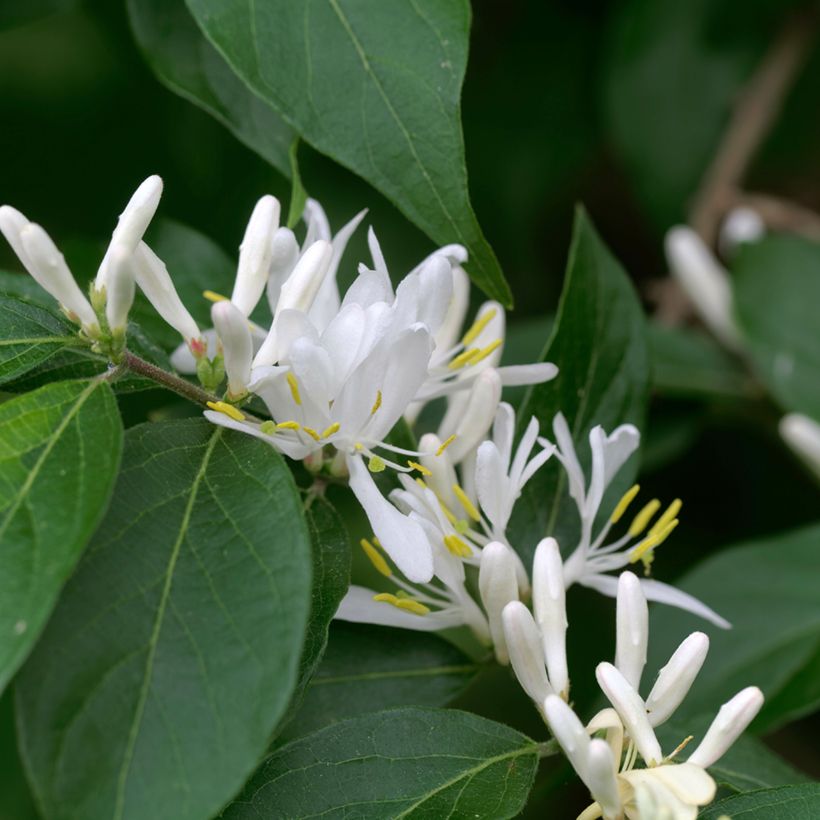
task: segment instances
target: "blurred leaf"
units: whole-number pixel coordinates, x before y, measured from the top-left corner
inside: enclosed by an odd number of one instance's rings
[[[576,217],[565,282],[557,317],[543,359],[558,364],[559,374],[553,381],[534,387],[524,404],[518,420],[523,427],[533,414],[538,418],[543,434],[551,436],[553,418],[559,410],[566,416],[583,466],[589,465],[588,434],[592,427],[599,424],[608,432],[621,423],[628,422],[642,426],[647,396],[648,360],[643,313],[634,288],[621,267],[603,243],[583,210],[579,210]],[[577,540],[579,525],[577,512],[567,493],[564,472],[553,458],[525,487],[511,522],[511,539],[528,565],[538,541],[548,532],[567,548]],[[615,483],[619,486],[631,480],[636,466],[632,458],[632,468],[624,467]]]
[[[466,64],[471,10],[466,0],[386,0],[366,6],[347,0],[302,4],[279,0],[249,6],[244,0],[187,0],[189,8],[206,34],[250,87],[278,110],[309,144],[363,177],[438,243],[460,242],[470,250],[469,272],[477,285],[504,304],[511,304],[511,295],[496,258],[481,231],[469,201],[460,113],[460,94]]]
[[[134,35],[148,62],[160,80],[171,90],[206,110],[224,125],[242,142],[269,162],[286,177],[290,176],[288,149],[295,133],[271,106],[253,93],[235,74],[219,53],[201,33],[185,5],[185,0],[128,0],[127,6]]]
[[[106,508],[116,476],[122,444],[122,427],[114,397],[108,384],[100,381],[59,382],[0,404],[0,562],[3,566],[0,599],[0,690],[5,686],[35,644],[55,604],[62,587],[74,567]]]
[[[16,742],[16,729],[14,723],[13,702],[10,690],[0,701],[0,820],[38,820],[38,815],[25,777]]]
[[[655,390],[665,394],[714,398],[728,398],[747,397],[753,393],[754,384],[735,359],[709,337],[699,331],[667,327],[651,321],[647,326],[652,366],[652,385]]]
[[[354,806],[356,818],[382,819],[404,817],[428,818],[461,817],[502,819],[515,816],[522,810],[532,784],[538,760],[536,743],[504,725],[461,711],[408,708],[363,715],[328,727],[289,744],[274,752],[254,775],[236,801],[223,812],[224,820],[309,817],[347,817]]]
[[[310,602],[310,544],[298,494],[282,457],[249,437],[216,428],[201,419],[140,425],[126,432],[123,465],[109,511],[80,566],[64,591],[58,610],[18,681],[17,698],[22,754],[40,803],[49,818],[151,817],[157,820],[207,820],[234,794],[254,768],[294,691]]]
[[[753,727],[758,731],[769,730],[804,712],[817,698],[817,684],[805,690],[791,684],[816,658],[820,620],[820,597],[817,580],[820,575],[820,526],[814,526],[725,550],[703,562],[682,577],[676,585],[705,602],[732,623],[732,630],[722,630],[677,609],[666,607],[654,610],[651,628],[650,666],[657,669],[665,663],[679,642],[694,629],[708,632],[711,642],[709,656],[691,691],[676,714],[681,718],[704,713],[714,714],[718,707],[743,687],[756,683],[768,698]],[[786,689],[790,697],[778,697]]]
[[[743,245],[733,268],[735,301],[737,318],[748,341],[748,347],[761,378],[786,410],[801,412],[820,420],[820,338],[817,307],[820,302],[820,245],[795,236],[773,236],[756,243]]]
[[[77,334],[76,326],[59,316],[35,304],[12,297],[0,295],[0,384],[14,380],[41,364],[57,353],[69,347],[86,346]]]
[[[337,621],[331,625],[329,642],[321,665],[309,684],[303,703],[292,725],[287,727],[284,737],[293,738],[349,717],[386,708],[414,705],[427,706],[444,706],[461,693],[476,675],[480,667],[452,645],[436,635],[383,627]]]
[[[721,820],[721,818],[738,818],[742,816],[743,820],[814,820],[820,816],[820,784],[812,783],[760,790],[732,796],[712,805],[700,813],[699,817],[703,820]]]
[[[784,687],[767,701],[765,714],[781,715],[788,715],[793,719],[812,713],[820,707],[820,638],[816,644],[814,654]]]
[[[78,0],[4,0],[0,5],[0,30],[14,27],[60,12],[69,11],[77,5]]]

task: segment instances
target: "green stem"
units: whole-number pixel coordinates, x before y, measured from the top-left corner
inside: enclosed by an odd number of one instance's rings
[[[218,397],[185,380],[154,365],[126,349],[123,353],[121,366],[131,371],[154,381],[183,397],[191,401],[205,406],[210,402],[219,401]]]
[[[537,744],[537,748],[539,759],[557,755],[561,752],[560,747],[556,739],[550,740]]]

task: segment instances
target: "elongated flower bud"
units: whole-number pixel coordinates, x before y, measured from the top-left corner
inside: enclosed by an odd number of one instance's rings
[[[705,660],[709,646],[709,639],[703,632],[695,632],[688,636],[680,645],[660,672],[656,681],[646,701],[646,709],[649,715],[650,724],[655,727],[663,723],[674,713],[689,691]]]
[[[546,674],[545,661],[540,634],[531,614],[525,605],[517,601],[513,601],[505,606],[502,613],[502,622],[508,654],[514,671],[522,687],[541,709],[547,696],[553,693]]]
[[[619,578],[618,584],[616,618],[616,648],[615,665],[631,686],[637,691],[646,661],[648,638],[648,609],[646,600],[637,577],[632,572],[623,572]]]
[[[76,283],[62,255],[44,229],[35,223],[29,223],[19,231],[19,241],[24,254],[21,258],[25,265],[28,260],[29,271],[35,280],[57,300],[63,308],[85,328],[93,333],[98,327],[97,317],[91,305]]]
[[[257,304],[267,284],[272,253],[271,238],[278,225],[280,213],[280,205],[277,199],[270,195],[265,195],[257,202],[249,220],[240,248],[236,279],[231,300],[245,316],[249,316]]]
[[[568,698],[569,680],[566,651],[566,638],[567,622],[563,573],[563,566],[557,541],[553,538],[545,538],[536,547],[533,565],[533,605],[535,616],[542,638],[549,680],[552,687],[561,697]]]
[[[589,758],[590,738],[585,728],[571,707],[566,704],[560,697],[550,694],[545,700],[543,705],[544,715],[552,733],[564,752],[572,766],[589,789]]]
[[[647,764],[651,766],[661,762],[662,752],[648,719],[644,704],[637,692],[624,677],[619,670],[609,663],[600,663],[596,669],[596,677],[601,688],[619,715],[629,735]]]
[[[706,768],[718,761],[756,716],[763,704],[764,698],[760,688],[752,686],[744,689],[722,706],[702,741],[689,758],[687,762]]]
[[[451,461],[456,465],[483,440],[493,423],[501,395],[501,381],[496,369],[488,368],[475,379],[470,390],[468,401],[455,431],[456,437],[448,448]]]
[[[164,263],[149,246],[142,242],[138,246],[132,258],[137,284],[162,318],[182,336],[189,345],[195,340],[199,340],[201,335],[197,324],[182,302]]]
[[[482,602],[488,618],[497,661],[503,665],[509,664],[509,654],[506,643],[502,621],[502,612],[507,604],[517,599],[518,587],[516,577],[516,565],[511,549],[501,542],[491,542],[484,547],[481,554],[479,576],[479,588]]]
[[[622,817],[623,808],[621,803],[616,776],[616,767],[612,752],[606,741],[596,737],[589,742],[587,757],[588,773],[587,771],[588,786],[593,797],[601,807],[603,817],[607,819]]]
[[[112,332],[119,333],[125,329],[128,319],[128,314],[133,303],[135,292],[135,280],[129,251],[124,245],[118,244],[111,248],[109,259],[109,272],[106,289],[106,319]]]
[[[286,227],[280,227],[273,234],[271,241],[271,256],[267,288],[267,295],[272,315],[275,315],[281,291],[282,285],[293,270],[299,258],[300,253],[299,245],[293,232]]]
[[[228,380],[228,397],[238,398],[246,394],[251,372],[251,362],[253,354],[252,340],[247,318],[232,302],[226,300],[215,303],[212,308],[211,313],[215,328],[222,343],[224,356],[224,365]]]
[[[784,415],[779,424],[779,431],[782,438],[797,455],[820,477],[820,425],[808,416],[796,413]]]

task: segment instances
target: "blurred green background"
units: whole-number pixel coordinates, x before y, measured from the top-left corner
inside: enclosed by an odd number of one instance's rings
[[[801,5],[793,2],[730,3],[705,0],[631,0],[617,3],[569,0],[476,0],[469,62],[463,100],[463,120],[473,204],[516,296],[506,357],[531,361],[542,349],[560,291],[575,202],[583,202],[604,239],[628,270],[652,314],[652,283],[664,276],[663,230],[686,217],[687,207],[725,126],[730,106],[784,19]],[[0,197],[46,227],[78,271],[95,263],[89,249],[106,240],[122,207],[138,182],[153,172],[165,178],[161,214],[197,228],[234,256],[253,203],[267,191],[288,202],[290,184],[208,115],[160,85],[144,62],[131,36],[124,4],[111,0],[63,1],[61,12],[38,18],[38,4],[0,0]],[[776,437],[777,410],[752,392],[674,385],[661,339],[655,337],[656,375],[645,446],[642,482],[648,493],[684,499],[683,523],[659,554],[653,569],[663,580],[671,580],[702,557],[732,543],[786,530],[817,519],[817,486]],[[747,177],[749,185],[820,211],[820,50],[814,47]],[[394,272],[399,277],[432,248],[430,241],[364,182],[302,145],[300,153],[303,181],[337,227],[365,205]],[[772,745],[799,767],[820,776],[819,720],[809,717],[770,738]],[[497,702],[516,697],[522,727],[537,734],[529,706],[500,672],[465,698],[469,707],[504,719],[505,711],[488,705],[487,692],[503,692]],[[588,618],[608,618],[609,603],[579,592],[571,603]],[[350,279],[366,249],[362,230],[347,254],[342,279]],[[19,772],[0,763],[7,798],[12,800]],[[5,244],[0,247],[0,269],[19,269]],[[25,808],[0,807],[1,818],[25,817]],[[611,636],[589,645],[590,665]],[[4,704],[0,729],[6,738],[11,729]]]

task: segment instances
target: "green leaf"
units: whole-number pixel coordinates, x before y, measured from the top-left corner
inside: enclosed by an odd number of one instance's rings
[[[356,818],[483,818],[499,820],[517,815],[524,806],[537,766],[537,746],[532,740],[501,724],[461,711],[409,708],[364,715],[331,726],[284,746],[272,754],[249,782],[240,797],[223,812],[224,820],[257,820],[261,818],[349,817],[353,806]]]
[[[593,426],[600,425],[608,432],[621,423],[630,422],[640,427],[644,418],[647,396],[648,362],[644,317],[634,288],[621,267],[604,245],[583,210],[579,209],[576,217],[565,282],[555,324],[543,358],[559,366],[559,374],[553,381],[534,387],[524,404],[518,420],[523,427],[532,415],[538,417],[543,435],[552,436],[552,420],[559,410],[566,416],[583,466],[589,467],[588,435]],[[512,520],[511,539],[528,565],[538,541],[547,533],[554,535],[566,549],[577,540],[579,525],[577,512],[567,492],[565,474],[553,458],[525,487]],[[632,478],[635,458],[620,473],[615,491]]]
[[[758,373],[774,396],[787,410],[801,412],[820,420],[820,335],[817,331],[817,306],[820,302],[820,244],[792,236],[773,236],[756,243],[743,246],[733,267],[736,313]]]
[[[0,384],[14,380],[44,362],[55,354],[69,347],[85,345],[78,336],[76,326],[38,305],[12,297],[0,296]]]
[[[820,630],[820,596],[817,589],[817,579],[820,575],[820,526],[815,526],[728,549],[703,562],[681,578],[676,585],[710,605],[733,624],[732,630],[721,630],[684,612],[668,607],[659,608],[653,614],[650,647],[650,667],[659,668],[688,633],[696,629],[708,632],[711,642],[709,655],[690,693],[676,714],[677,719],[705,713],[714,714],[718,707],[743,687],[752,684],[759,685],[768,699],[753,726],[758,731],[773,729],[817,702],[817,684],[802,690],[792,683],[811,664],[815,664]],[[781,700],[778,693],[789,690],[790,696]]]
[[[301,178],[298,161],[298,156],[299,138],[295,137],[292,142],[288,152],[292,182],[291,195],[288,212],[287,223],[288,228],[294,228],[301,218],[308,198],[308,195]]]
[[[460,93],[466,65],[471,11],[466,0],[387,0],[365,5],[347,0],[300,3],[278,0],[249,5],[245,0],[187,0],[188,5],[204,32],[253,91],[272,104],[309,144],[363,177],[439,244],[458,242],[468,247],[471,259],[468,269],[475,283],[489,295],[508,305],[512,298],[495,257],[481,231],[470,204],[460,117]]]
[[[147,61],[157,76],[168,88],[208,112],[224,125],[242,142],[265,159],[285,176],[291,176],[287,150],[295,134],[271,106],[253,93],[234,73],[219,53],[201,33],[182,0],[128,0],[127,4],[132,30]]]
[[[816,820],[820,815],[820,784],[811,783],[759,790],[729,797],[714,804],[702,812],[699,816],[702,820],[719,820],[723,818],[741,818],[745,820]]]
[[[0,701],[0,820],[40,820],[32,796],[28,787],[17,749],[12,696],[9,690]]]
[[[480,666],[446,641],[435,635],[383,627],[337,621],[331,626],[329,642],[322,663],[310,682],[302,705],[293,722],[285,731],[285,737],[293,738],[346,718],[381,709],[412,705],[429,706],[444,706],[462,692],[479,671]]]
[[[140,425],[127,431],[122,467],[110,509],[18,683],[17,696],[22,755],[40,804],[48,818],[154,818],[158,820],[207,820],[237,791],[256,765],[295,688],[310,603],[310,545],[298,494],[282,457],[249,437],[193,419]]]
[[[69,11],[77,5],[77,0],[5,0],[0,6],[0,30],[14,27],[60,12]]]
[[[4,687],[31,650],[52,611],[64,582],[68,578],[106,508],[118,467],[122,441],[122,427],[113,393],[107,383],[79,381],[55,383],[0,405],[0,563],[2,570],[0,601],[0,690]]]

